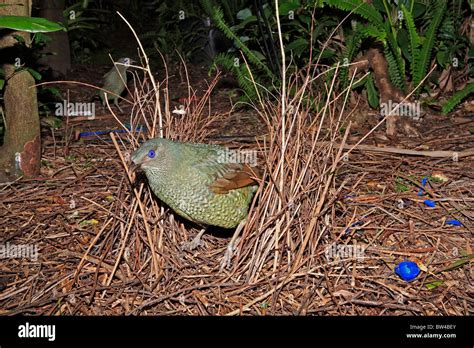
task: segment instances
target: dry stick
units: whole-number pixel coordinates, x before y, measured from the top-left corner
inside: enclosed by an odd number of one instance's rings
[[[107,281],[106,286],[110,286],[112,280],[119,264],[122,257],[129,234],[131,227],[133,224],[133,220],[135,217],[136,212],[138,205],[138,201],[136,198],[134,203],[133,201],[133,206],[132,211],[126,232],[124,237],[123,238],[123,242],[116,261]],[[141,185],[140,188],[138,195],[141,196],[143,185]]]
[[[302,257],[306,246],[309,241],[311,235],[320,213],[328,190],[336,169],[336,165],[338,164],[341,157],[342,151],[342,146],[339,146],[338,152],[332,166],[331,173],[328,175],[324,189],[320,199],[313,213],[313,217],[310,221],[310,223],[306,230],[306,235],[301,246],[300,250],[295,259],[294,264],[291,270],[290,274],[295,272]],[[347,128],[341,145],[345,143],[349,134],[348,131],[350,128],[351,124],[350,121]],[[322,125],[322,121],[319,127],[318,132],[316,137],[318,137]],[[354,72],[351,82],[352,83],[356,74]],[[331,86],[331,91],[334,84],[334,79]],[[327,102],[326,104],[324,114],[327,108]],[[348,89],[347,95],[350,94]],[[347,96],[346,97],[345,103],[347,100]]]
[[[163,124],[161,106],[159,102],[159,89],[156,84],[153,74],[151,72],[148,58],[144,49],[135,31],[128,21],[123,17],[121,13],[117,11],[117,13],[124,21],[128,25],[134,36],[139,46],[145,60],[146,65],[145,70],[149,76],[155,92],[156,104],[155,102],[154,118],[153,127],[151,130],[151,137],[154,137],[157,116],[158,116],[159,130],[159,136],[163,138]]]
[[[124,223],[128,222],[124,219],[111,212],[111,211],[105,208],[101,205],[84,196],[80,196],[80,200],[81,199],[85,200],[103,210],[109,214],[111,215],[118,220],[124,222]]]
[[[172,293],[161,296],[156,299],[149,300],[148,302],[143,303],[138,307],[125,314],[130,315],[138,314],[139,311],[151,306],[155,305],[164,301],[171,298],[176,297],[182,293],[191,292],[194,290],[210,288],[219,287],[228,287],[235,286],[234,282],[225,283],[211,282],[213,283],[202,284],[191,286],[186,288],[182,288]]]
[[[153,241],[151,234],[150,228],[148,222],[146,218],[145,210],[141,201],[139,193],[135,187],[133,190],[136,198],[139,205],[140,211],[142,215],[146,231],[148,242],[150,245],[151,254],[155,273],[156,277],[159,278],[161,274],[159,270],[159,263],[157,257],[157,253],[155,253]],[[133,182],[127,165],[113,133],[110,133],[112,140],[122,162],[127,174],[127,176],[131,183]]]
[[[164,96],[163,96],[165,104],[165,122],[169,122],[170,118],[170,113],[169,86],[169,77],[168,66],[165,58],[159,49],[158,52],[162,60],[165,71],[165,76],[164,81],[161,82],[165,84],[164,92]],[[156,102],[159,103],[159,107],[161,108],[161,104],[159,100],[160,95],[158,93],[158,97]],[[160,136],[163,137],[164,131],[165,130],[161,130],[160,132]],[[160,225],[161,229],[162,230],[163,230],[162,225]],[[162,214],[163,213],[163,209],[161,209]],[[164,128],[161,125],[160,128]]]
[[[280,165],[280,191],[283,192],[284,184],[284,162],[286,145],[286,79],[286,64],[285,59],[286,59],[283,42],[280,22],[278,10],[279,10],[278,0],[275,0],[276,16],[279,40],[281,53],[282,63],[282,76],[281,111],[281,120],[282,126],[281,130],[282,142],[279,167]],[[282,197],[280,197],[278,204],[278,209],[281,209],[282,201]]]
[[[105,262],[99,258],[94,257],[89,255],[84,256],[82,253],[68,250],[67,250],[60,252],[61,255],[74,257],[82,259],[85,258],[86,261],[93,263],[99,266],[104,268],[109,271],[112,271],[113,267],[113,266]],[[127,281],[126,276],[124,276],[119,270],[116,275],[121,281],[126,282]]]
[[[87,83],[75,81],[53,81],[49,82],[45,82],[38,84],[34,86],[39,86],[53,84],[63,83],[68,84],[68,83],[73,84],[77,84],[82,85],[106,92],[108,94],[110,94],[116,96],[121,99],[126,100],[128,103],[133,104],[132,102],[116,94],[93,85]],[[133,136],[130,129],[127,128],[117,117],[110,106],[109,101],[108,103],[108,98],[105,98],[105,102],[109,111],[110,111],[113,117],[128,134]],[[138,66],[134,66],[132,67],[136,67]],[[69,120],[69,116],[67,119]],[[137,67],[140,68],[142,67]]]
[[[176,48],[176,52],[180,58],[182,64],[184,68],[185,72],[186,79],[188,92],[188,98],[190,101],[193,96],[191,94],[191,86],[187,66],[184,59],[177,49]],[[195,95],[195,92],[193,92],[193,95]]]
[[[316,207],[315,216],[312,218],[308,227],[306,230],[308,232],[302,245],[300,251],[297,255],[292,268],[292,273],[296,270],[301,259],[305,247],[309,240],[310,235],[309,231],[311,231],[316,223],[318,215],[321,210],[324,199],[321,199]],[[386,116],[374,127],[363,137],[359,140],[357,144],[353,145],[350,150],[343,155],[347,155],[377,128],[394,112],[399,108],[401,104],[411,96],[414,92],[426,79],[429,76],[436,66],[436,64],[426,76],[415,89]],[[346,128],[346,132],[342,144],[339,145],[339,150],[336,159],[333,164],[332,169],[333,173],[335,169],[335,166],[339,161],[341,153],[343,148],[342,146],[347,138],[348,134]],[[327,192],[330,181],[334,175],[331,173],[326,181],[326,185],[322,197],[324,198]],[[452,155],[452,152],[449,153]]]
[[[282,287],[297,277],[297,274],[293,274],[279,284],[275,287],[258,297],[246,304],[240,308],[233,311],[225,314],[227,316],[232,316],[240,313],[244,311],[256,303],[263,300]]]
[[[282,157],[279,164],[278,168],[280,171],[280,179],[282,179],[283,168],[284,162],[284,153],[286,149],[285,137],[283,134],[282,153]],[[324,191],[322,198],[319,204],[315,207],[317,210],[317,215],[321,211],[325,196],[329,187],[330,181],[332,177],[332,173],[328,178],[327,184]],[[304,249],[309,240],[311,233],[308,233],[304,241],[303,240],[302,248],[297,256],[295,262],[295,266],[299,263]],[[312,231],[317,220],[317,218],[313,218],[310,223],[310,227],[309,225],[307,231]],[[284,115],[282,112],[283,123],[282,124],[282,130],[286,129],[285,128]],[[278,235],[275,239],[275,248],[277,248],[278,242]],[[280,227],[278,223],[275,230],[278,234]],[[318,131],[318,136],[321,129],[322,123],[322,119]],[[325,115],[328,106],[326,102],[326,106],[323,115]],[[296,266],[292,268],[292,272],[296,271]],[[282,107],[284,107],[285,100],[282,100]],[[313,142],[312,151],[314,151],[315,144]],[[342,151],[342,148],[339,149],[339,156]],[[337,160],[333,166],[333,172],[335,169],[334,165],[338,162]],[[278,250],[276,250],[275,256],[278,256]],[[283,186],[280,187],[280,193],[283,189]],[[334,85],[334,79],[331,88],[331,90]],[[347,132],[344,140],[347,139]],[[285,93],[284,89],[281,93]],[[279,201],[281,203],[281,196]],[[279,184],[281,185],[281,180]],[[278,208],[281,210],[281,207]]]
[[[117,97],[123,100],[124,100],[130,104],[134,104],[131,101],[121,96],[104,89],[91,84],[85,83],[85,82],[66,80],[62,80],[60,81],[54,81],[44,82],[36,84],[30,88],[47,85],[58,84],[76,84],[86,86],[91,88],[94,89],[106,92],[106,93]],[[137,66],[132,66],[135,67]]]
[[[319,137],[327,111],[330,102],[331,101],[327,100],[322,111],[322,117],[320,118],[320,122],[317,131],[316,136],[312,135],[312,139],[314,139],[316,140],[320,138]],[[335,73],[331,83],[330,89],[328,92],[328,100],[330,95],[332,95],[339,67],[339,64],[337,64]],[[315,150],[316,146],[316,141],[312,140],[312,144],[311,149],[310,156],[312,156]],[[308,169],[310,164],[309,160],[305,166],[304,171],[305,173]],[[352,78],[352,82],[353,81],[355,74]],[[349,94],[349,88],[348,90],[347,94],[348,92]],[[325,174],[324,172],[323,175]]]
[[[315,225],[319,217],[319,213],[321,212],[329,187],[335,173],[336,167],[339,162],[341,158],[342,152],[342,147],[339,147],[339,149],[335,159],[332,165],[331,173],[327,177],[323,192],[320,199],[318,203],[315,207],[313,214],[313,218],[310,220],[310,224],[306,230],[306,235],[299,252],[296,257],[294,264],[291,271],[293,273],[297,268],[304,252],[304,250],[309,240]],[[351,122],[349,122],[343,139],[342,144],[344,144],[348,137],[351,126]]]
[[[422,151],[406,149],[402,149],[391,147],[385,147],[383,148],[375,146],[367,145],[356,145],[344,144],[343,147],[345,149],[350,149],[364,151],[368,151],[389,153],[402,154],[416,156],[420,156],[441,158],[448,157],[459,158],[466,157],[474,155],[474,149],[470,149],[463,151],[459,152],[455,151],[446,151],[442,150],[438,151]]]
[[[248,303],[244,305],[240,308],[233,311],[225,314],[227,316],[231,316],[236,315],[246,310],[252,306],[256,303],[263,300],[282,287],[298,277],[303,276],[309,273],[315,272],[315,270],[323,267],[323,265],[318,265],[307,271],[309,272],[305,273],[295,273],[291,274],[291,273],[280,283],[275,287],[271,289],[264,294],[256,298]]]
[[[77,281],[77,278],[79,274],[80,270],[81,270],[85,260],[88,258],[88,255],[90,251],[102,234],[105,229],[113,220],[111,217],[104,225],[99,232],[95,237],[83,255],[80,262],[76,269],[76,271],[73,278],[74,278],[74,283],[78,282]]]
[[[278,14],[279,9],[278,0],[275,0],[276,18],[277,22],[278,36],[279,39],[282,63],[282,74],[281,78],[282,82],[281,95],[281,139],[282,143],[280,156],[279,171],[280,171],[279,180],[280,192],[283,192],[284,188],[285,168],[285,153],[287,145],[286,134],[286,63],[286,59],[283,42],[280,22],[279,13]],[[285,218],[283,215],[282,217],[277,223],[275,230],[275,244],[274,242],[275,254],[273,268],[273,272],[276,271],[279,255],[279,237],[281,229],[281,226]],[[282,195],[279,195],[278,206],[278,210],[282,210]]]
[[[427,79],[437,66],[436,64],[435,64],[432,69],[428,72],[424,79],[413,89],[413,91],[408,94],[401,102],[397,104],[395,108],[393,109],[378,123],[365,135],[354,145],[353,144],[352,148],[345,153],[344,156],[348,156],[350,152],[352,152],[353,149],[358,146],[371,134],[384,122],[385,122],[388,117],[392,116],[392,113],[395,113],[399,108],[424,82]]]

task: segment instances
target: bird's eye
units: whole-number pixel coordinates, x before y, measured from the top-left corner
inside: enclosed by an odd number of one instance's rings
[[[153,150],[149,150],[148,155],[149,158],[154,158],[155,156],[155,151]]]

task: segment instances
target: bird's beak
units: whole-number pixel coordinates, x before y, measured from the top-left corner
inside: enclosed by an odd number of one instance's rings
[[[133,181],[135,181],[136,176],[136,172],[140,167],[140,165],[135,163],[131,162],[128,168],[129,169],[129,173],[132,180]]]

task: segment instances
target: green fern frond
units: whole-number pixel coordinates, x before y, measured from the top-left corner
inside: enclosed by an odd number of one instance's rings
[[[386,39],[386,32],[377,27],[373,25],[361,26],[363,25],[357,25],[352,36],[347,41],[347,46],[343,58],[345,60],[349,63],[352,61],[362,42],[366,38],[372,38],[382,42],[383,43]],[[348,67],[343,66],[342,68],[340,77],[343,82],[343,88],[347,87],[349,80],[347,76],[348,72]]]
[[[381,42],[381,43],[385,43],[387,35],[388,34],[384,31],[386,30],[381,30],[381,28],[374,25],[367,25],[361,29],[361,34],[363,39],[364,38],[370,37],[375,39]]]
[[[375,26],[379,27],[383,27],[383,19],[381,15],[373,5],[365,2],[362,0],[325,0],[324,3],[338,8],[342,10],[348,11],[352,11],[365,19]]]
[[[412,16],[408,9],[402,4],[401,6],[405,22],[408,30],[410,43],[409,50],[410,48],[410,71],[412,76],[414,76],[420,63],[420,49],[421,41],[416,29],[414,21]]]
[[[384,52],[388,65],[388,70],[391,82],[393,83],[393,85],[401,89],[401,90],[405,90],[406,89],[404,72],[402,73],[399,69],[399,65],[395,57],[392,52],[388,46],[386,46]]]
[[[373,76],[373,73],[369,73],[366,83],[367,93],[367,98],[370,106],[375,109],[379,107],[379,98],[378,93],[375,87]]]
[[[229,71],[231,71],[234,67],[234,58],[231,54],[227,53],[220,53],[215,57],[214,61],[214,65],[219,66],[221,66],[224,70]],[[211,67],[211,72],[213,72],[213,67],[215,66]]]
[[[248,97],[251,100],[257,97],[257,92],[256,87],[251,79],[250,73],[246,64],[235,65],[235,57],[228,53],[221,53],[216,56],[214,60],[214,64],[221,67],[227,71],[231,71],[234,75],[239,85]],[[258,74],[254,74],[254,79],[257,79]]]
[[[427,72],[429,64],[430,64],[432,55],[432,50],[435,42],[437,30],[438,30],[442,19],[446,11],[446,1],[438,0],[435,4],[434,14],[427,31],[420,51],[419,63],[415,66],[415,70],[413,76],[413,86],[416,87],[425,76]],[[415,93],[415,95],[419,95],[422,89],[418,89]]]
[[[405,73],[405,62],[402,56],[401,50],[394,35],[393,34],[390,27],[390,23],[386,22],[384,26],[386,35],[386,43],[384,52],[389,66],[389,73],[391,80],[396,86],[406,92]]]
[[[340,80],[342,83],[343,88],[347,87],[349,82],[348,76],[349,68],[345,63],[349,64],[352,60],[355,54],[359,48],[361,44],[362,38],[362,32],[356,29],[351,37],[348,36],[347,45],[342,56],[342,62],[340,74]]]
[[[273,79],[275,76],[263,61],[256,56],[245,44],[230,28],[225,22],[224,17],[223,11],[220,7],[216,5],[212,5],[209,0],[200,0],[202,6],[209,16],[213,19],[214,23],[224,34],[228,39],[232,40],[237,48],[241,50],[250,63],[258,68],[263,70],[268,77]]]
[[[447,101],[443,104],[442,109],[443,114],[447,114],[448,113],[464,99],[471,94],[474,93],[474,82],[470,82],[472,83],[467,84],[463,89],[457,92]]]

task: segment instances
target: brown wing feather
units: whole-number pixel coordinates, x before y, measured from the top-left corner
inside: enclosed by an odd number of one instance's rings
[[[224,170],[221,175],[216,178],[214,182],[209,185],[210,189],[217,194],[223,194],[227,193],[232,190],[258,184],[258,181],[261,177],[260,173],[256,167],[251,167],[246,164],[229,164]]]

